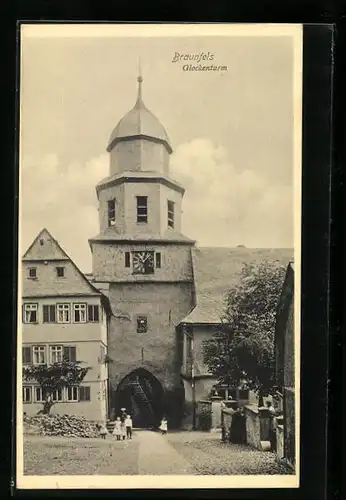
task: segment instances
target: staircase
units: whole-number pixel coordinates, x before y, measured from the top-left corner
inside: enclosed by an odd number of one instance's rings
[[[129,385],[131,385],[133,389],[133,393],[134,399],[138,406],[145,409],[145,411],[149,418],[147,419],[153,421],[155,420],[155,416],[151,403],[147,397],[147,396],[138,380],[134,381],[131,381]]]

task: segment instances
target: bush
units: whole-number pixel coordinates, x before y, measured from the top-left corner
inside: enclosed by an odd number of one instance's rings
[[[211,429],[212,421],[212,413],[210,409],[206,408],[201,408],[198,413],[197,415],[197,419],[198,425],[199,430],[208,431]]]

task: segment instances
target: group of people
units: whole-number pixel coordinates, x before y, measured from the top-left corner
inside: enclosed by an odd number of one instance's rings
[[[116,419],[113,431],[113,435],[117,437],[115,438],[118,440],[132,439],[132,419],[130,415],[128,413],[128,415],[120,417],[118,416]]]
[[[117,417],[114,424],[113,434],[116,438],[118,440],[132,439],[132,417],[128,414],[123,414]],[[106,424],[100,424],[99,427],[99,432],[102,439],[106,439],[108,432]]]
[[[133,425],[131,416],[128,414],[123,414],[117,417],[114,423],[113,435],[116,436],[117,441],[128,439],[132,439],[132,429]],[[168,428],[167,421],[166,417],[163,417],[160,424],[159,429],[162,435],[166,435]],[[106,424],[99,424],[98,427],[100,435],[102,439],[106,439],[108,432]]]

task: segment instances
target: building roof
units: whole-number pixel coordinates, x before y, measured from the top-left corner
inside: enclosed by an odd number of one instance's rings
[[[110,151],[116,142],[133,137],[141,137],[158,141],[164,143],[170,154],[172,150],[167,132],[161,123],[145,105],[142,99],[142,91],[141,87],[143,79],[140,75],[138,78],[138,93],[137,100],[134,106],[119,122],[112,132],[108,144],[107,150]]]
[[[102,292],[91,283],[53,237],[45,227],[36,237],[23,256],[22,261],[27,264],[44,263],[55,262],[55,266],[59,262],[63,262],[65,266],[69,265],[72,272],[71,279],[56,280],[45,275],[42,279],[27,279],[23,277],[23,282],[22,293],[23,297],[68,296],[102,295]]]
[[[43,228],[37,236],[24,254],[22,258],[23,261],[52,260],[71,260],[66,253],[61,247],[57,241],[52,236],[46,228]]]
[[[220,323],[224,305],[224,298],[229,289],[236,285],[240,277],[240,273],[244,264],[254,262],[258,263],[265,260],[273,262],[278,261],[286,268],[293,256],[293,249],[248,249],[243,247],[235,248],[218,248],[214,247],[206,248],[192,248],[192,257],[196,299],[196,307],[180,323],[209,324]]]
[[[100,234],[94,237],[89,239],[89,243],[95,241],[118,241],[139,242],[137,243],[145,242],[180,243],[184,243],[193,245],[195,242],[189,238],[178,232],[170,229],[167,229],[164,234],[156,233],[141,234],[125,233],[121,232],[114,226],[108,228]]]
[[[126,183],[133,182],[137,183],[140,182],[158,182],[168,186],[183,194],[185,193],[185,190],[181,184],[175,180],[162,173],[158,173],[156,170],[150,171],[137,171],[126,170],[112,175],[102,179],[96,186],[96,190],[98,194],[100,189],[111,186],[120,184],[126,182]]]

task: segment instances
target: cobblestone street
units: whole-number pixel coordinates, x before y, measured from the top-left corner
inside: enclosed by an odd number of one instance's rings
[[[159,433],[147,431],[136,431],[132,440],[116,442],[112,436],[107,436],[107,440],[77,438],[73,439],[43,436],[24,436],[24,473],[28,475],[142,475],[158,475],[179,474],[200,475],[287,474],[286,470],[276,462],[275,457],[273,453],[254,450],[247,446],[221,443],[219,433],[187,432],[174,432],[162,437]]]

